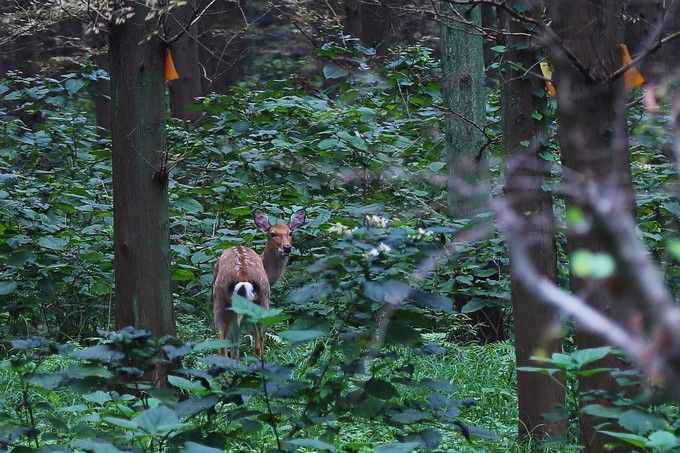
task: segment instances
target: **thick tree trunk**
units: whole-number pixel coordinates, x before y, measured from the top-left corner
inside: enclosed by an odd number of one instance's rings
[[[186,28],[186,32],[172,45],[172,54],[180,79],[169,83],[171,112],[173,116],[184,120],[193,121],[198,118],[199,112],[191,107],[195,98],[202,95],[201,73],[200,69],[197,24],[187,27],[199,5],[197,1],[189,1],[186,5],[172,10],[171,16],[168,21],[172,37]]]
[[[448,112],[445,117],[445,129],[449,171],[448,186],[448,206],[450,215],[460,218],[470,218],[480,210],[484,201],[484,191],[480,189],[486,181],[488,171],[487,162],[480,153],[485,138],[480,130],[485,124],[485,100],[483,46],[482,38],[471,29],[464,29],[461,24],[442,24],[442,38],[441,43],[443,79],[443,91]],[[481,20],[479,8],[447,6],[447,2],[442,2],[442,8],[459,8],[459,13],[465,14],[470,21],[479,24]]]
[[[518,35],[508,37],[506,60],[512,63],[505,66],[502,97],[504,146],[508,156],[506,176],[506,193],[514,210],[527,218],[531,226],[532,245],[530,252],[534,266],[543,272],[544,276],[554,281],[556,273],[552,195],[543,191],[542,186],[550,172],[550,165],[539,156],[545,151],[546,133],[544,121],[534,118],[534,112],[546,112],[547,104],[542,82],[519,68],[530,68],[540,56],[528,40],[518,34],[528,32],[525,25],[505,16],[507,28]],[[561,351],[561,339],[550,333],[559,321],[559,313],[537,298],[520,284],[517,276],[511,274],[516,361],[518,367],[538,366],[529,358],[540,350],[549,357],[552,353]],[[564,387],[549,377],[535,373],[517,372],[517,388],[519,412],[519,435],[521,439],[531,439],[539,441],[564,435],[566,426],[565,421],[547,422],[543,415],[557,407],[563,407],[565,403]],[[539,2],[532,0],[514,0],[511,6],[524,11],[535,12]]]
[[[583,182],[570,174],[616,188],[627,205],[632,208],[633,202],[630,169],[630,162],[625,125],[625,95],[622,79],[610,83],[609,75],[622,65],[618,46],[623,40],[623,2],[619,0],[550,0],[548,4],[554,27],[564,46],[572,51],[581,68],[574,64],[559,45],[555,44],[552,49],[558,95],[560,128],[559,133],[562,161],[565,168],[566,184],[582,187]],[[589,287],[585,294],[588,302],[609,317],[619,320],[628,319],[627,305],[608,291],[607,281],[572,278],[572,290],[577,291]],[[580,442],[588,452],[604,452],[604,444],[610,440],[596,432],[597,420],[582,414],[580,421]],[[568,238],[568,248],[570,252],[580,249],[595,251],[606,249],[605,238],[594,229],[584,234],[571,233]],[[583,391],[594,389],[613,390],[617,384],[605,373],[581,380],[579,388]],[[576,338],[577,346],[582,349],[603,346],[601,339],[578,328]],[[618,360],[611,358],[606,361],[598,362],[598,366],[623,366]],[[598,401],[589,401],[582,404],[590,404]]]
[[[149,329],[153,335],[175,334],[175,324],[170,289],[169,264],[169,232],[167,174],[163,173],[165,142],[164,108],[165,90],[163,71],[163,49],[159,40],[154,37],[147,39],[155,22],[144,22],[148,9],[137,1],[120,2],[133,8],[134,16],[112,27],[110,38],[110,53],[113,119],[112,123],[113,159],[114,231],[116,316],[117,328],[132,326]]]

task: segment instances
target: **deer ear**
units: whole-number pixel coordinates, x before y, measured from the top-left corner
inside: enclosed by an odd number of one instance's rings
[[[292,215],[290,219],[289,226],[290,230],[293,231],[305,224],[306,220],[306,213],[304,209],[303,209],[296,212]]]
[[[254,212],[254,221],[258,228],[265,232],[269,232],[271,225],[269,221],[266,213],[260,209],[256,209]]]

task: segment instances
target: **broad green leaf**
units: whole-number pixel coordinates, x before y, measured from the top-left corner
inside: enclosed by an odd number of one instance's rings
[[[611,347],[606,346],[604,347],[584,349],[580,349],[570,354],[571,357],[579,368],[599,360],[605,357],[612,351]]]
[[[38,245],[44,248],[52,250],[62,250],[67,246],[68,240],[64,238],[60,238],[52,236],[42,236],[38,241]]]
[[[232,310],[237,313],[246,317],[255,322],[260,322],[268,318],[277,317],[283,312],[279,309],[266,309],[244,298],[237,295],[234,295],[232,299]]]
[[[393,443],[380,446],[376,448],[375,453],[407,453],[412,451],[416,449],[421,446],[421,442],[406,442],[404,443]]]
[[[112,400],[110,393],[98,390],[94,392],[82,396],[85,400],[102,406],[106,403]]]
[[[609,418],[618,419],[622,412],[620,408],[604,406],[599,404],[592,404],[586,406],[582,408],[582,412],[589,415],[602,418]]]
[[[302,343],[316,339],[325,336],[326,332],[319,330],[287,330],[279,333],[279,336],[288,342],[292,344]]]
[[[179,388],[188,392],[199,394],[205,392],[206,390],[200,382],[196,381],[192,381],[178,376],[170,375],[168,378],[168,382],[175,387]]]
[[[346,69],[333,63],[327,63],[323,68],[323,74],[326,79],[335,79],[345,77],[350,73]]]
[[[680,445],[680,443],[676,435],[670,432],[666,431],[656,431],[650,435],[647,445],[648,448],[654,448],[663,452],[666,452]]]
[[[174,206],[179,209],[183,210],[191,214],[198,214],[203,212],[203,206],[196,200],[192,198],[180,198],[174,202]]]
[[[146,410],[132,420],[134,421],[139,428],[150,434],[164,433],[182,426],[179,419],[175,412],[165,406],[161,405]]]
[[[86,83],[84,80],[80,79],[68,79],[65,83],[64,85],[69,95],[72,95],[78,92]]]
[[[655,430],[661,430],[667,427],[667,423],[662,418],[634,409],[630,409],[621,414],[618,420],[620,426],[633,433],[644,435]]]
[[[213,351],[225,348],[231,347],[232,343],[230,340],[221,340],[216,338],[214,339],[208,339],[196,344],[192,349],[192,352],[198,353],[199,352],[204,352]]]
[[[286,444],[292,445],[298,447],[305,447],[323,451],[335,452],[335,447],[325,442],[315,439],[294,439],[285,441]]]
[[[8,295],[14,292],[17,288],[17,283],[13,281],[0,281],[0,295]]]
[[[81,449],[82,450],[91,451],[95,453],[123,453],[125,450],[120,450],[110,443],[99,439],[76,439],[70,444],[75,448]]]
[[[59,387],[64,381],[64,376],[60,373],[51,373],[49,374],[36,374],[32,376],[28,379],[28,382],[33,385],[39,387],[49,390],[53,390]]]

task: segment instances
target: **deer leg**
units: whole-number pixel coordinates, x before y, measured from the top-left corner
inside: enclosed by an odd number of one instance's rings
[[[239,360],[240,332],[240,317],[236,313],[229,309],[225,310],[226,330],[225,339],[231,341],[230,353],[226,355],[236,360]]]

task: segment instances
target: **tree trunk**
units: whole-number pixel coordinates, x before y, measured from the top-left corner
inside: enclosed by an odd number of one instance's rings
[[[549,0],[548,5],[554,28],[565,48],[571,49],[581,68],[575,65],[559,45],[555,44],[551,50],[555,71],[559,109],[558,116],[560,124],[559,136],[563,166],[569,170],[564,182],[574,188],[582,187],[584,179],[614,188],[621,194],[621,200],[631,208],[633,204],[629,156],[625,123],[625,95],[622,79],[610,83],[609,75],[622,65],[618,46],[623,40],[623,2],[619,0]],[[608,291],[606,280],[583,280],[572,276],[571,285],[574,292],[589,288],[584,294],[588,303],[607,316],[616,320],[626,320],[629,314],[623,302]],[[580,421],[580,441],[588,452],[604,452],[604,444],[611,440],[595,432],[598,420],[582,414]],[[568,237],[568,250],[572,252],[579,249],[595,251],[606,250],[605,238],[593,229],[583,234],[571,232]],[[580,390],[585,391],[595,389],[614,390],[617,384],[605,373],[580,380]],[[576,339],[577,346],[582,349],[603,346],[601,338],[577,328]],[[599,367],[619,367],[623,364],[613,357],[597,363]],[[567,200],[572,205],[579,205],[573,200]],[[592,400],[581,404],[598,403]],[[579,179],[568,175],[578,175]]]
[[[485,187],[488,174],[488,163],[482,152],[485,138],[481,131],[485,124],[485,105],[486,101],[482,37],[471,28],[467,28],[461,23],[442,23],[441,54],[443,76],[443,94],[448,112],[445,116],[445,131],[448,162],[448,181],[447,194],[449,215],[458,218],[471,219],[484,208],[488,193]],[[482,325],[478,332],[478,337],[481,342],[486,343],[504,339],[502,310],[498,307],[488,307],[470,314],[473,321]],[[481,21],[480,7],[473,8],[449,5],[448,2],[441,2],[446,17],[455,16],[454,7],[469,20],[479,25]]]
[[[524,25],[508,17],[504,17],[508,29],[517,35],[508,36],[506,60],[516,65],[507,64],[505,68],[502,97],[504,146],[508,156],[506,175],[506,194],[515,212],[526,217],[531,226],[532,245],[529,252],[535,267],[543,272],[544,276],[554,281],[556,274],[552,195],[541,189],[550,172],[550,164],[541,158],[540,154],[546,150],[546,121],[534,118],[534,112],[546,112],[547,104],[542,81],[527,74],[519,68],[531,68],[540,57],[530,41],[518,34],[529,32]],[[515,333],[515,347],[517,367],[538,366],[529,358],[540,350],[548,357],[554,352],[561,352],[561,338],[550,333],[559,323],[559,313],[538,299],[521,285],[516,275],[511,275],[512,299]],[[540,442],[550,437],[559,437],[565,433],[566,421],[546,421],[543,415],[557,407],[565,407],[565,394],[563,386],[549,377],[535,373],[517,372],[517,388],[519,412],[519,437],[524,440],[531,438]],[[536,9],[541,4],[534,0],[513,0],[511,6],[538,17]]]
[[[202,89],[199,56],[197,25],[188,26],[198,6],[197,1],[189,1],[186,5],[173,9],[168,20],[169,24],[170,36],[173,36],[186,28],[186,32],[171,46],[174,62],[180,78],[169,83],[171,113],[174,117],[190,121],[197,120],[199,112],[191,108],[194,99],[202,95]]]
[[[471,29],[463,29],[462,23],[448,24],[442,23],[442,45],[443,92],[448,112],[445,117],[445,128],[449,173],[447,194],[449,213],[457,218],[470,218],[481,210],[485,199],[485,190],[481,189],[487,179],[488,165],[480,152],[485,139],[480,129],[485,126],[485,100],[483,46],[482,38]],[[441,8],[459,8],[459,13],[464,14],[468,20],[480,25],[481,20],[479,8],[468,8],[457,6],[449,6],[444,1]]]
[[[165,91],[163,68],[164,49],[156,37],[150,37],[154,21],[144,22],[149,8],[132,0],[118,3],[133,8],[134,16],[112,27],[110,35],[110,53],[113,118],[112,125],[113,161],[114,231],[116,318],[117,328],[132,326],[149,329],[154,336],[175,335],[175,324],[170,289],[169,264],[169,231],[167,174],[163,172],[165,143],[164,107]]]

